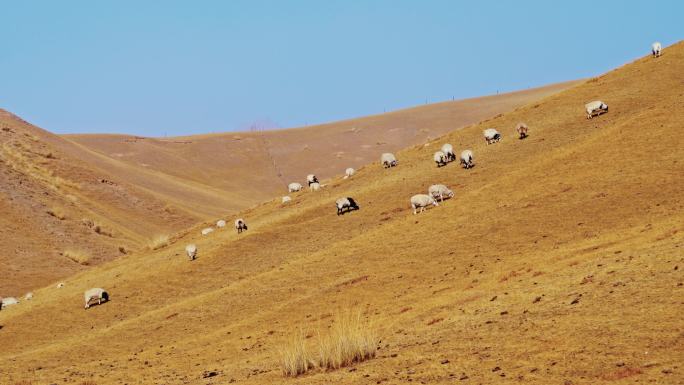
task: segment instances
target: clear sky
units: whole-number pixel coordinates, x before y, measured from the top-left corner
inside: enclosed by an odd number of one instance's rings
[[[247,129],[253,122],[280,127],[293,127],[366,115],[425,103],[490,94],[596,75],[649,53],[651,43],[658,39],[665,46],[684,38],[684,1],[405,1],[397,0],[375,1],[255,1],[32,1],[0,0],[0,106],[56,133],[105,132],[161,136]]]

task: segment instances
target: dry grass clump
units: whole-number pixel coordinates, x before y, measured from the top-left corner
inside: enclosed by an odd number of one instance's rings
[[[90,261],[90,256],[85,252],[81,250],[67,249],[61,254],[65,257],[73,261],[82,265],[88,265]]]
[[[66,219],[66,214],[63,208],[59,207],[54,207],[47,210],[47,213],[52,216],[60,220],[62,220]]]
[[[292,336],[279,351],[280,355],[281,367],[285,376],[296,376],[307,372],[316,367],[326,370],[332,370],[351,365],[356,362],[360,362],[374,357],[377,351],[378,336],[373,326],[369,321],[364,320],[361,310],[348,310],[341,313],[326,335],[318,332],[317,347],[313,350],[316,354],[311,353],[306,344],[306,337],[302,331]]]
[[[148,247],[153,250],[156,250],[166,246],[169,244],[169,236],[167,235],[158,235],[148,242]]]

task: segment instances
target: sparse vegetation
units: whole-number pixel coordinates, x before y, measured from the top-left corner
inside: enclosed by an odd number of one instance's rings
[[[59,207],[54,207],[47,210],[47,213],[52,216],[60,220],[63,220],[67,218],[66,213],[63,208]]]
[[[155,250],[159,249],[168,245],[169,243],[169,236],[167,235],[158,235],[153,238],[153,239],[149,241],[148,246],[150,249]]]
[[[67,249],[61,254],[65,257],[73,261],[82,265],[88,265],[90,262],[90,256],[85,252],[81,250]]]
[[[318,333],[316,354],[312,354],[307,346],[305,334],[301,330],[290,338],[280,350],[281,367],[285,376],[297,376],[317,367],[324,370],[332,370],[351,365],[356,362],[360,362],[374,357],[376,353],[378,340],[376,332],[372,324],[364,319],[361,310],[347,310],[340,313],[330,329],[326,334]]]

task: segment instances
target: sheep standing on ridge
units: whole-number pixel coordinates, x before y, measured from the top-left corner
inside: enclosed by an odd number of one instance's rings
[[[185,250],[188,257],[191,261],[195,259],[196,259],[197,251],[197,246],[194,244],[190,244],[186,246]]]
[[[341,198],[336,200],[337,214],[338,216],[350,211],[355,210],[359,210],[359,207],[352,197],[347,197],[345,198]]]
[[[307,176],[307,181],[309,186],[314,183],[319,183],[318,179],[317,178],[314,174],[310,174],[308,175]]]
[[[468,169],[473,167],[474,166],[474,162],[473,153],[471,150],[465,150],[461,152],[460,161],[461,164],[463,168]]]
[[[452,198],[455,194],[448,188],[442,184],[437,184],[429,187],[428,194],[436,200],[437,198],[441,202],[446,198]]]
[[[608,111],[608,107],[607,104],[606,104],[601,101],[594,101],[590,102],[585,105],[585,109],[587,114],[587,119],[592,119],[594,115],[595,112],[597,117],[599,115]]]
[[[104,289],[100,288],[92,288],[85,291],[84,295],[85,303],[85,309],[88,309],[91,305],[91,301],[97,300],[98,305],[109,300],[109,295]]]
[[[447,164],[447,157],[444,152],[440,151],[434,152],[433,159],[437,165],[438,168],[443,166]]]
[[[497,142],[501,139],[501,135],[500,134],[496,129],[492,128],[488,128],[483,131],[484,136],[487,144],[492,144]]]
[[[345,170],[345,179],[350,177],[354,175],[355,173],[355,169],[350,167]]]
[[[283,196],[282,199],[282,203],[284,204],[291,201],[291,198],[288,196]]]
[[[445,154],[447,161],[448,162],[454,161],[456,158],[452,145],[448,143],[446,143],[441,147],[441,151]]]
[[[516,131],[519,135],[519,139],[525,139],[528,135],[528,128],[527,124],[526,124],[522,122],[518,123],[516,127]]]
[[[414,215],[417,214],[418,207],[421,212],[430,205],[439,206],[436,200],[430,196],[425,194],[418,194],[411,197],[410,202],[412,207],[414,211]]]
[[[6,307],[15,305],[19,304],[19,300],[17,298],[13,297],[5,297],[7,298],[2,298],[0,304],[0,308],[6,308]]]
[[[652,56],[654,57],[658,57],[661,55],[662,47],[660,42],[654,42],[652,45]]]
[[[226,223],[226,221],[224,220],[218,220],[216,224],[216,227],[221,228],[225,227]]]
[[[242,218],[240,218],[235,221],[235,227],[239,235],[242,231],[247,230],[248,230],[246,223]]]
[[[316,182],[309,184],[309,189],[312,191],[319,191],[321,187],[320,183]]]
[[[392,153],[383,153],[381,156],[381,163],[384,168],[386,168],[395,167],[398,163],[398,162],[396,158]]]
[[[288,192],[297,192],[301,190],[302,189],[302,185],[299,183],[295,182],[288,184]]]

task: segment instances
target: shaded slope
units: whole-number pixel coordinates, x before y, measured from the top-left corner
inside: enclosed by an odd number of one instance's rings
[[[65,377],[68,384],[92,378],[97,384],[122,383],[322,383],[521,383],[678,383],[682,376],[683,336],[681,322],[684,228],[682,141],[684,43],[668,48],[659,60],[646,58],[534,104],[398,153],[401,166],[387,171],[372,163],[349,180],[335,180],[319,193],[298,193],[288,207],[272,201],[241,212],[251,226],[241,237],[229,230],[200,238],[198,225],[166,249],[140,256],[128,256],[69,279],[64,290],[42,289],[31,303],[0,313],[2,346],[0,373],[12,381],[26,378],[46,382]],[[356,304],[377,324],[382,341],[379,357],[347,369],[289,379],[280,376],[276,350],[283,338],[301,328],[312,332],[333,322],[337,309]],[[411,216],[407,198],[440,181],[454,187],[456,197],[420,215]],[[477,166],[468,172],[452,164],[437,170],[430,156],[443,142],[474,149]],[[81,311],[81,291],[95,285],[108,288],[114,297],[109,304]],[[610,105],[611,111],[595,120],[585,120],[582,105],[599,97]],[[354,196],[362,210],[337,218],[332,203],[338,196]],[[495,127],[505,136],[500,143],[486,147],[480,133],[486,127]],[[181,253],[185,243],[193,241],[199,243],[199,259],[190,264]],[[514,138],[514,125],[522,120],[529,124],[531,137],[521,142]],[[219,376],[203,379],[203,371],[216,370]]]

